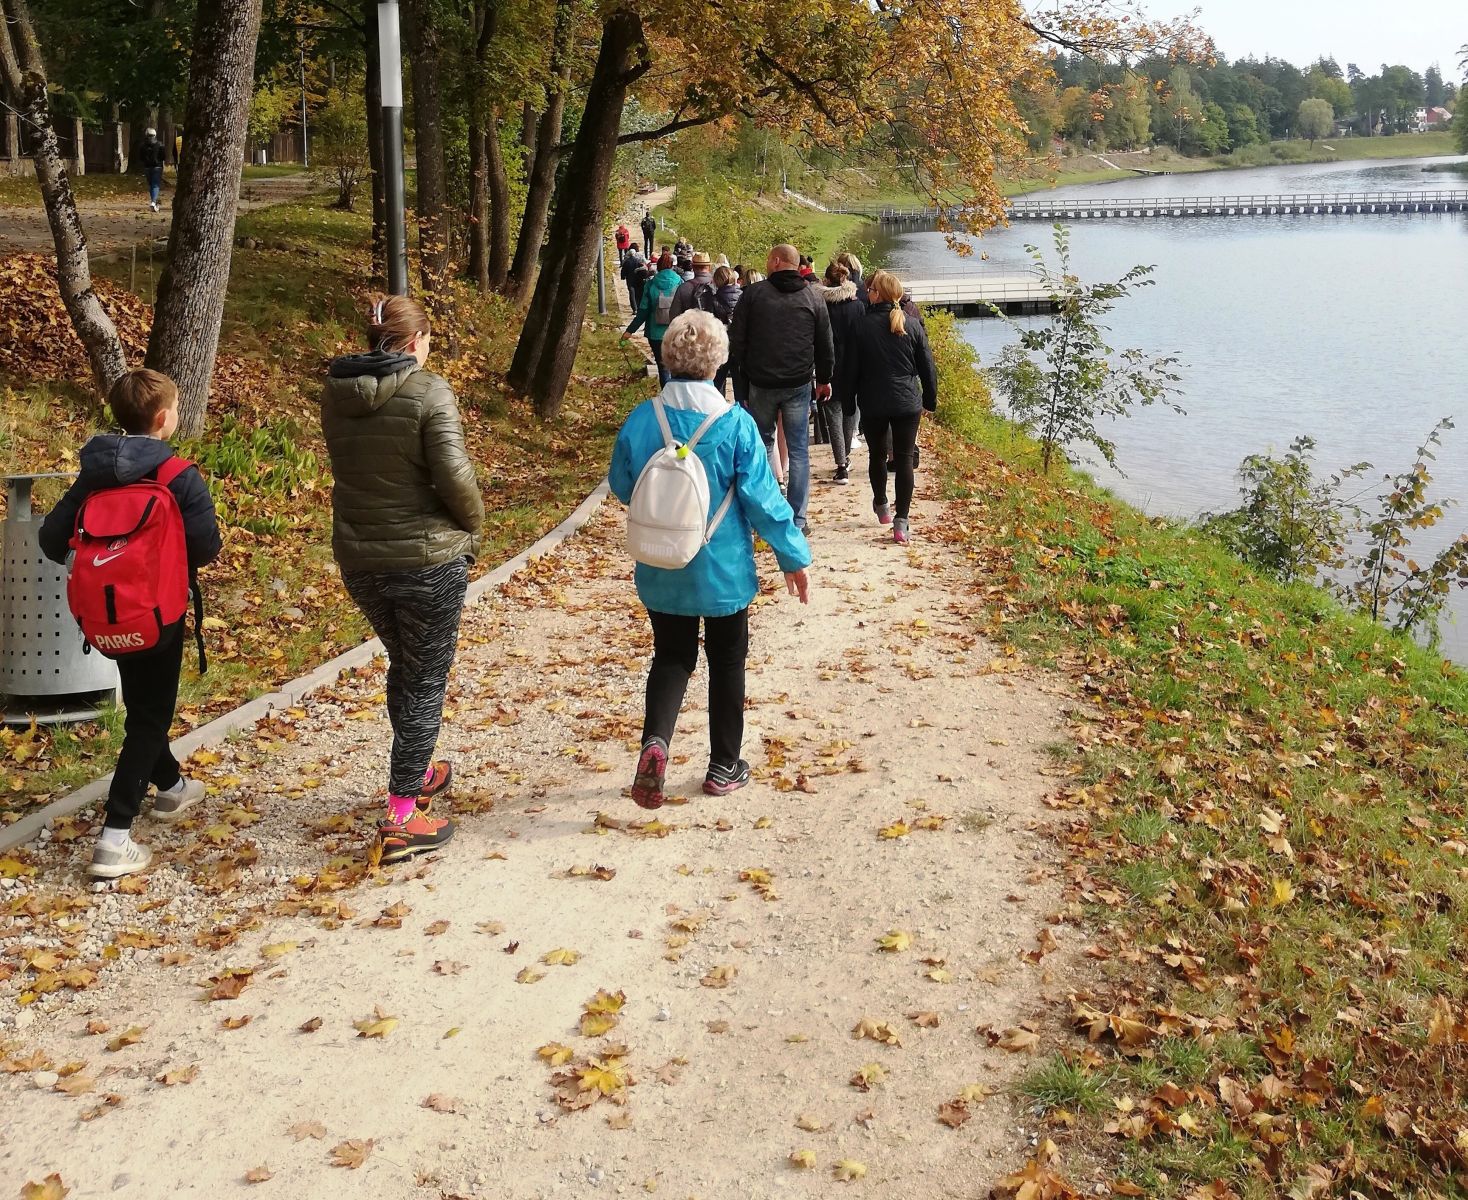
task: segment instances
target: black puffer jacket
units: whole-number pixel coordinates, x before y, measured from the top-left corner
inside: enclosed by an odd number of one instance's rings
[[[742,370],[753,385],[771,388],[796,387],[809,381],[813,372],[818,383],[830,384],[836,362],[830,321],[825,302],[796,270],[780,271],[744,290],[730,325],[730,359],[735,368]]]
[[[341,357],[332,361],[321,401],[322,425],[333,467],[333,551],[342,570],[407,571],[436,566],[462,556],[477,556],[485,511],[452,389],[442,377],[420,368],[415,357],[387,350]]]
[[[836,287],[821,284],[816,289],[826,303],[834,342],[835,366],[832,381],[833,390],[832,399],[841,402],[846,415],[854,413],[856,406],[854,387],[854,343],[866,310],[866,304],[861,300],[857,285],[848,281]]]
[[[891,303],[881,303],[871,307],[863,317],[855,339],[854,385],[857,399],[864,417],[897,417],[918,415],[922,409],[935,412],[937,405],[937,383],[935,366],[922,322],[907,319],[905,334],[894,334],[890,327]]]
[[[64,562],[69,551],[79,508],[91,493],[156,476],[157,469],[175,454],[170,443],[148,436],[108,434],[92,437],[80,451],[80,475],[44,521],[38,534],[41,551],[53,561]],[[183,517],[189,571],[191,576],[221,553],[221,539],[213,503],[207,487],[197,468],[189,467],[168,484]]]

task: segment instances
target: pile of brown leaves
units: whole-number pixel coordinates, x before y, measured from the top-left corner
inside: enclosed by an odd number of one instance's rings
[[[36,378],[89,382],[91,374],[87,356],[62,301],[53,256],[43,254],[19,254],[0,259],[0,372],[19,379]],[[152,308],[122,286],[94,276],[93,286],[116,327],[130,361],[143,358],[152,321]]]

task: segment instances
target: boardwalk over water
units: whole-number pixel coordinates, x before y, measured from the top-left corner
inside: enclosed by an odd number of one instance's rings
[[[917,303],[947,308],[964,315],[989,316],[991,304],[1012,315],[1048,312],[1052,305],[1049,290],[1038,273],[1014,274],[980,273],[940,275],[924,278],[903,278],[907,296]]]
[[[1010,201],[1007,211],[1010,221],[1031,220],[1050,221],[1098,219],[1173,218],[1216,216],[1258,217],[1269,216],[1387,214],[1468,212],[1468,190],[1443,189],[1406,192],[1319,193],[1156,197],[1023,197]],[[945,211],[934,207],[854,206],[830,209],[838,213],[865,216],[883,223],[900,224],[934,224]]]

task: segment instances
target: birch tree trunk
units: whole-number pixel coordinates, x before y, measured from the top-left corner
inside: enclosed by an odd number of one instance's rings
[[[231,258],[262,0],[199,0],[194,25],[185,126],[166,264],[160,282],[145,365],[171,376],[180,391],[180,432],[185,436],[199,436],[205,425],[209,384],[217,351]]]
[[[113,323],[92,287],[86,239],[52,123],[45,65],[25,0],[3,0],[0,10],[0,82],[8,103],[33,133],[31,155],[55,246],[59,291],[75,332],[85,348],[98,391],[104,397],[114,381],[126,370],[125,352]]]
[[[510,385],[531,398],[538,417],[552,421],[559,413],[579,343],[597,253],[601,252],[602,226],[607,190],[616,155],[619,126],[628,86],[645,70],[645,64],[632,65],[633,52],[643,43],[642,23],[636,13],[618,9],[605,19],[596,63],[587,93],[584,115],[570,155],[566,176],[557,191],[548,247],[508,377]]]

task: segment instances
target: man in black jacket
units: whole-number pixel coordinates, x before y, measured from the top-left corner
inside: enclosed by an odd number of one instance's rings
[[[627,287],[631,310],[635,314],[640,304],[643,287],[646,279],[645,271],[646,261],[641,254],[637,242],[631,242],[622,260],[621,276]]]
[[[155,129],[150,127],[145,132],[145,137],[139,149],[138,158],[145,175],[150,195],[150,207],[153,212],[159,212],[159,199],[164,165],[166,160],[166,149],[158,137]]]
[[[809,491],[809,413],[812,401],[812,375],[816,381],[815,398],[822,401],[830,397],[835,358],[833,337],[825,299],[799,275],[800,254],[789,244],[774,246],[767,259],[767,278],[746,289],[734,313],[729,332],[731,368],[743,372],[748,382],[748,409],[759,427],[768,451],[774,448],[777,414],[782,414],[789,459],[788,497],[798,526],[806,532]]]
[[[654,257],[654,244],[657,227],[656,219],[652,217],[650,210],[645,210],[640,226],[643,236],[643,242],[649,261]]]
[[[712,264],[708,255],[700,251],[693,254],[690,261],[692,277],[681,284],[674,294],[672,305],[672,316],[675,320],[682,313],[691,309],[699,309],[712,312],[712,301],[715,293],[712,282]]]

